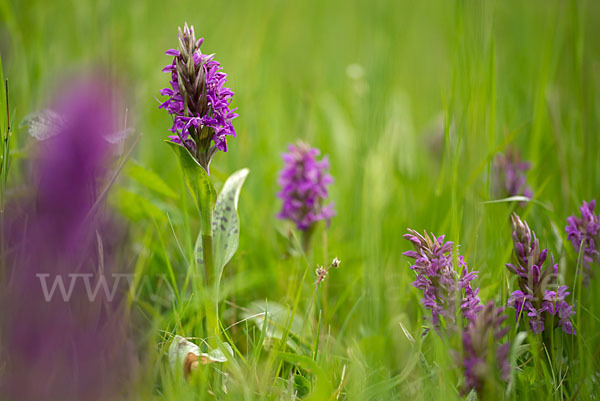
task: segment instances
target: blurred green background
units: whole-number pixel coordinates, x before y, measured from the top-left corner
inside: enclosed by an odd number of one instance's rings
[[[117,78],[128,108],[128,126],[143,134],[129,162],[156,172],[180,197],[147,188],[128,167],[112,192],[111,203],[131,222],[132,255],[126,263],[143,272],[161,272],[169,259],[176,273],[187,269],[173,233],[189,253],[199,226],[186,195],[175,156],[162,142],[172,121],[156,100],[170,78],[160,70],[171,61],[163,52],[177,46],[176,29],[185,22],[194,25],[197,35],[204,37],[203,53],[215,53],[228,75],[240,117],[234,120],[238,138],[228,140],[229,152],[217,154],[212,164],[216,181],[244,166],[251,170],[240,199],[241,236],[239,252],[226,270],[226,298],[238,305],[265,298],[291,306],[302,273],[339,256],[343,265],[328,277],[328,300],[324,304],[323,329],[333,337],[329,356],[320,362],[339,383],[343,364],[351,367],[344,394],[351,399],[390,398],[437,399],[455,396],[450,358],[426,366],[413,361],[414,351],[398,322],[419,338],[421,321],[420,292],[410,286],[413,277],[403,253],[411,245],[400,236],[409,228],[430,230],[458,243],[471,269],[480,271],[481,300],[507,301],[509,278],[504,269],[512,248],[508,218],[516,203],[489,204],[493,157],[511,146],[533,164],[527,178],[537,201],[519,210],[560,263],[561,274],[573,285],[576,255],[564,233],[567,216],[576,212],[581,202],[600,195],[600,103],[600,3],[595,1],[242,1],[222,2],[134,0],[124,1],[0,0],[0,50],[17,123],[31,112],[45,108],[48,95],[77,72],[95,70]],[[281,204],[276,197],[281,153],[296,139],[305,140],[328,156],[335,181],[329,192],[338,212],[329,229],[317,232],[315,252],[308,261],[286,257],[286,225],[274,218]],[[588,395],[595,385],[586,378],[597,370],[600,286],[597,281],[582,292],[577,318],[580,364],[571,367],[570,396],[580,382]],[[533,368],[518,380],[510,396],[540,399],[550,393]],[[173,309],[144,308],[151,326],[147,342],[156,342],[159,330],[173,330]],[[300,309],[308,307],[312,293],[312,277],[305,278]],[[18,186],[26,151],[11,169],[10,183]],[[31,141],[24,129],[15,132],[17,154]],[[256,384],[256,395],[269,392]],[[560,389],[551,396],[562,400]]]

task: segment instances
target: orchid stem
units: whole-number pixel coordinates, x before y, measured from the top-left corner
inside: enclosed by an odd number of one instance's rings
[[[213,245],[213,239],[212,235],[202,234],[203,255],[205,272],[205,287],[206,291],[205,302],[205,308],[208,342],[211,347],[216,347],[217,343],[216,338],[218,331],[218,312],[215,297],[216,289],[214,283],[214,268]]]

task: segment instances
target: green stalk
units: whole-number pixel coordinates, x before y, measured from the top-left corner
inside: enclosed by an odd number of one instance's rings
[[[306,255],[308,255],[310,251],[311,247],[311,242],[312,236],[315,230],[315,223],[312,223],[310,227],[302,232],[302,236],[301,241],[302,249]]]
[[[199,212],[204,269],[204,289],[195,284],[196,293],[201,294],[201,301],[204,305],[205,315],[203,325],[211,347],[216,347],[217,341],[215,336],[219,328],[218,323],[214,274],[215,268],[213,250],[212,223],[216,197],[216,193],[206,170],[188,149],[172,142],[166,141],[176,154],[181,166],[185,183]]]
[[[4,211],[4,202],[8,171],[8,163],[10,143],[10,132],[11,128],[10,113],[9,100],[8,79],[5,79],[5,90],[6,112],[6,130],[2,138],[2,165],[0,168],[1,175],[0,192],[0,211]]]
[[[328,287],[327,283],[322,283],[323,287],[320,295],[321,297],[319,304],[321,305],[321,309],[323,316],[323,321],[327,321],[328,315],[327,313],[328,309]],[[328,243],[327,230],[323,230],[322,235],[322,244],[323,252],[322,257],[323,263],[327,263],[329,259],[328,256]]]
[[[213,243],[213,239],[212,235],[203,233],[202,235],[203,255],[205,271],[205,294],[204,303],[206,319],[207,339],[208,342],[211,347],[215,348],[218,343],[217,341],[219,329],[218,322],[218,306],[215,299],[216,291],[214,276],[214,266]]]
[[[211,234],[204,234],[203,232],[202,237],[203,253],[203,257],[205,268],[205,281],[207,288],[212,288],[214,280],[214,267],[213,244],[213,239]]]

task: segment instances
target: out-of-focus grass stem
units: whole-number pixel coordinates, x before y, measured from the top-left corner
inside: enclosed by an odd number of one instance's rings
[[[4,82],[5,86],[5,92],[6,114],[5,116],[6,120],[6,128],[2,136],[2,158],[1,177],[0,200],[0,213],[4,210],[5,193],[8,173],[9,157],[10,145],[11,123],[9,100],[9,92],[8,79],[6,78]],[[2,76],[1,70],[0,72],[0,76]]]

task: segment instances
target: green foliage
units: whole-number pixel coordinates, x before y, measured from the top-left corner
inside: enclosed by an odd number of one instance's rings
[[[239,197],[242,186],[249,172],[249,169],[242,169],[232,174],[226,181],[222,189],[217,198],[213,219],[212,226],[215,266],[218,275],[220,275],[224,267],[231,259],[237,250],[239,245],[239,238],[240,224],[237,210]]]
[[[232,258],[238,248],[240,227],[239,218],[237,210],[239,197],[242,186],[249,172],[249,169],[242,169],[232,174],[226,181],[222,189],[217,198],[212,219],[212,252],[214,263],[214,271],[212,275],[218,278],[214,285],[219,288],[222,273],[225,266]],[[204,266],[204,242],[206,238],[205,232],[201,231],[197,237],[194,250],[194,257],[198,265]]]
[[[260,331],[264,333],[264,342],[270,347],[275,339],[280,342],[287,338],[286,343],[293,351],[300,351],[298,344],[298,339],[302,330],[304,321],[301,317],[297,316],[293,317],[290,309],[276,302],[254,301],[247,306],[242,316],[246,319],[254,323]]]
[[[147,188],[162,196],[173,199],[178,199],[178,196],[164,180],[157,174],[151,170],[148,169],[139,164],[132,163],[128,163],[126,174],[131,178],[146,188]]]
[[[213,214],[216,198],[216,191],[206,171],[196,160],[185,147],[181,146],[170,141],[165,141],[173,150],[177,157],[183,172],[184,180],[200,215],[201,227],[201,231],[203,235],[211,235],[211,231]]]

